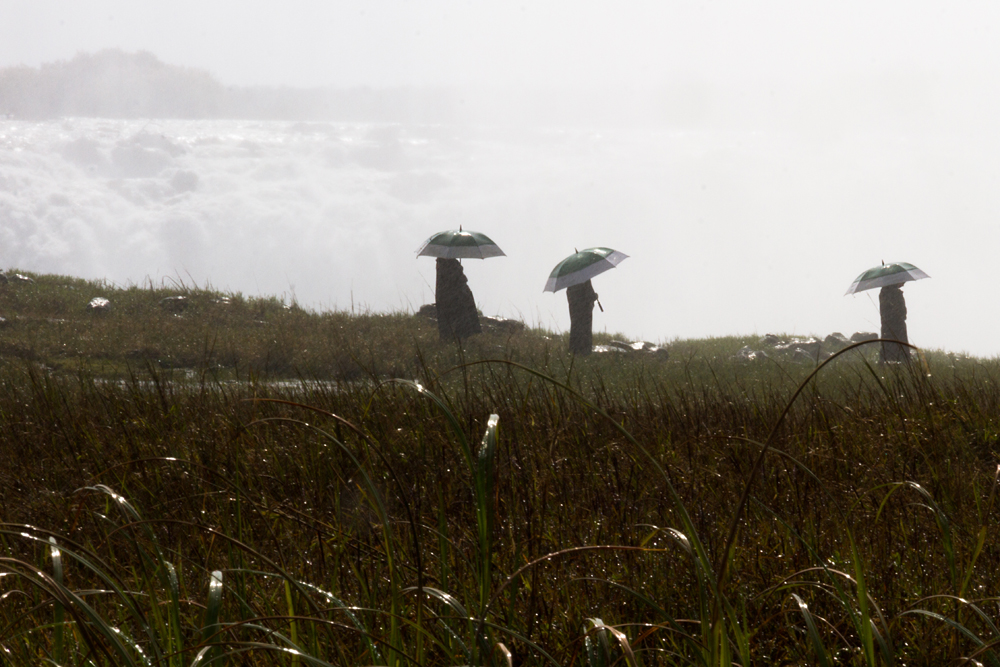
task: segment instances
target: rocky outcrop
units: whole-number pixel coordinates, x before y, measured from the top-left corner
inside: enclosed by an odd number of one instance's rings
[[[481,316],[480,321],[485,331],[493,333],[508,334],[520,333],[526,329],[526,325],[522,321],[512,319]]]
[[[94,297],[86,306],[87,310],[93,312],[107,312],[111,310],[111,303],[107,298],[101,297]]]
[[[749,362],[767,358],[772,358],[806,364],[815,364],[823,361],[848,346],[857,343],[877,339],[877,334],[866,332],[856,332],[849,338],[839,332],[834,332],[821,339],[811,337],[786,339],[774,334],[768,333],[761,337],[758,349],[746,345],[734,355],[735,359]]]
[[[667,349],[656,345],[647,341],[639,341],[632,343],[620,341],[612,341],[605,345],[597,345],[593,347],[593,353],[613,353],[644,354],[664,359],[669,358],[669,353]]]

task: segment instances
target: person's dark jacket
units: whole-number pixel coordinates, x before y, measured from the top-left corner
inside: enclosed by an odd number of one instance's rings
[[[907,312],[904,297],[899,285],[891,285],[882,288],[879,295],[881,324],[881,338],[908,343],[906,320]],[[882,361],[908,361],[910,357],[909,348],[897,343],[882,342]]]
[[[435,297],[439,334],[442,340],[462,339],[482,331],[473,295],[461,265],[457,259],[438,258],[436,264],[436,286]]]
[[[592,286],[591,280],[567,288],[571,324],[569,348],[571,352],[578,354],[589,354],[592,349],[592,329],[593,307],[598,297]]]

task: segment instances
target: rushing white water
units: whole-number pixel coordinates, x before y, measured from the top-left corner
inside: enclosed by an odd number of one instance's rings
[[[998,163],[989,150],[938,137],[848,135],[834,141],[787,132],[560,129],[230,121],[64,119],[44,122],[0,120],[0,266],[102,279],[121,284],[172,281],[256,295],[278,295],[316,309],[412,310],[433,300],[434,262],[413,253],[433,232],[462,226],[491,235],[509,257],[463,263],[481,310],[557,329],[568,326],[565,296],[541,293],[550,268],[576,248],[607,245],[632,256],[616,269],[593,280],[606,311],[595,313],[595,328],[658,341],[681,337],[786,331],[800,334],[878,330],[877,308],[867,296],[841,296],[857,274],[882,260],[913,262],[933,277],[906,287],[911,341],[920,344],[991,355],[1000,352],[994,313],[984,314],[978,297],[991,294],[986,267],[996,246],[998,201],[991,190]],[[975,158],[977,181],[971,181],[963,164]]]

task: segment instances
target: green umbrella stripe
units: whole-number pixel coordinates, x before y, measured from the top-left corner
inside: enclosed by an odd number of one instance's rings
[[[859,276],[859,279],[872,279],[884,276],[910,272],[915,270],[920,271],[914,265],[907,263],[893,263],[883,266],[875,267],[866,271]]]
[[[606,255],[598,252],[590,252],[584,251],[575,254],[562,262],[555,267],[550,276],[558,278],[584,269],[596,263],[606,261]],[[599,250],[607,250],[603,248]]]
[[[613,268],[629,256],[618,251],[604,247],[596,247],[579,251],[560,262],[551,273],[543,291],[557,291],[566,287],[585,282],[597,275]]]
[[[417,251],[417,256],[428,256],[442,258],[486,258],[506,255],[486,234],[470,231],[454,230],[437,233],[430,237]]]
[[[492,241],[484,235],[471,232],[442,232],[431,237],[430,242],[435,245],[454,246],[474,246],[482,244],[492,244]]]
[[[851,285],[845,295],[876,288],[903,283],[908,281],[924,279],[929,277],[925,272],[910,263],[898,262],[871,268],[859,275]]]

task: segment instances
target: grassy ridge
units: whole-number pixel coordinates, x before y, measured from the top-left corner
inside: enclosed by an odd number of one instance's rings
[[[437,342],[435,328],[419,317],[309,313],[277,302],[184,290],[191,303],[179,314],[159,303],[179,290],[122,289],[35,275],[35,282],[0,289],[3,364],[0,382],[0,558],[0,643],[12,664],[33,664],[46,656],[62,664],[140,664],[186,665],[224,655],[233,664],[502,664],[509,650],[513,664],[942,664],[966,655],[993,665],[1000,571],[996,494],[1000,370],[996,362],[931,354],[909,367],[879,367],[857,350],[835,358],[789,403],[812,367],[777,361],[737,362],[732,355],[752,338],[675,342],[669,359],[630,354],[574,359],[564,353],[565,342],[543,332],[480,335],[462,349]],[[109,313],[88,313],[84,305],[95,295],[112,299]],[[420,383],[383,382],[394,375]]]

